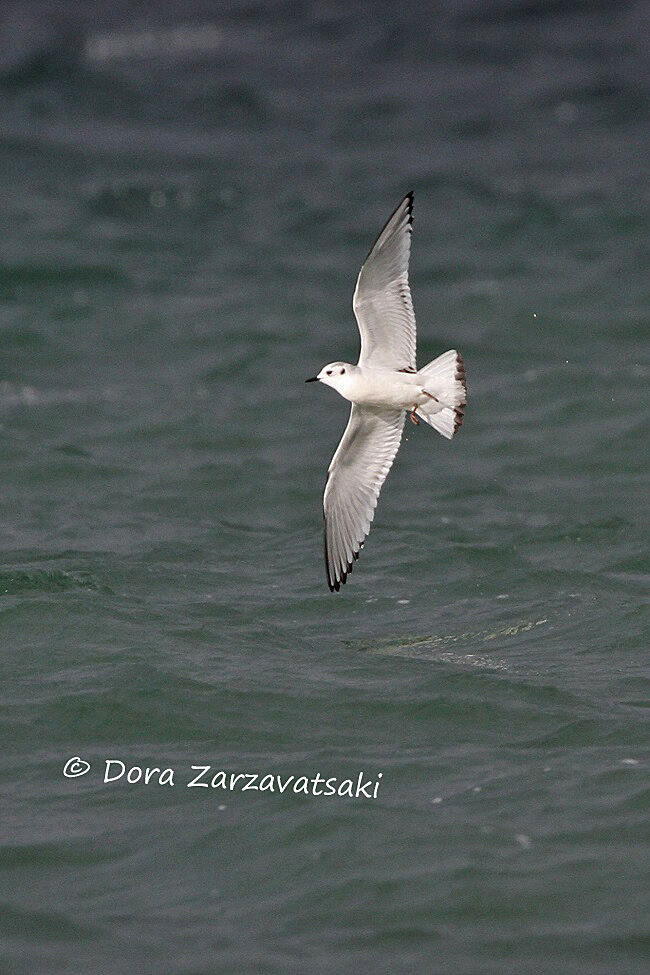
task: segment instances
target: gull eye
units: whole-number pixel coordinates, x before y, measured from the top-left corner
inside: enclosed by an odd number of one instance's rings
[[[345,369],[343,369],[345,368],[341,369],[341,375],[345,374]]]
[[[332,370],[327,370],[327,375],[332,375]]]

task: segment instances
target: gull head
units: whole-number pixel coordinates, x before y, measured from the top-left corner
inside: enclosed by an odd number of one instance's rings
[[[334,362],[328,364],[322,368],[319,374],[304,381],[311,382],[319,381],[339,391],[345,386],[356,368],[354,365],[343,362]]]

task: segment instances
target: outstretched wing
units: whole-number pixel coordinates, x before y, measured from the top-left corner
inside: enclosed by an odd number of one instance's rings
[[[353,299],[353,307],[361,337],[360,366],[416,370],[416,324],[408,278],[412,225],[413,193],[409,192],[401,202],[382,230],[359,273]]]
[[[346,430],[329,466],[323,502],[325,524],[324,529],[325,557],[328,584],[331,590],[339,590],[351,569],[370,528],[381,487],[391,467],[401,441],[405,413],[400,410],[370,410],[353,404]]]

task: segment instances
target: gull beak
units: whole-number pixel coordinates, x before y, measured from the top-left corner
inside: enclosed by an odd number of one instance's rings
[[[306,379],[305,382],[308,383],[318,381],[319,376],[317,376]]]

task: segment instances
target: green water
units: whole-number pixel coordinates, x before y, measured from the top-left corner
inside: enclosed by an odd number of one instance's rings
[[[2,970],[13,973],[396,973],[627,975],[648,971],[647,399],[647,204],[648,114],[642,5],[447,4],[438,8],[323,4],[171,4],[158,22],[143,9],[97,2],[62,8],[51,0],[0,14],[0,227],[0,533]],[[386,216],[411,187],[415,192],[412,284],[422,364],[452,346],[464,353],[470,392],[464,428],[452,442],[411,424],[381,496],[372,533],[345,588],[330,595],[322,562],[321,496],[327,466],[347,420],[347,406],[330,390],[304,384],[325,362],[357,356],[351,296],[358,267]],[[357,784],[359,774],[378,786],[376,797],[308,794],[296,783],[319,776]],[[195,765],[217,773],[257,775],[267,788],[188,787]],[[149,782],[103,781],[106,760],[160,769]],[[66,762],[77,756],[91,767],[82,777],[65,777]],[[178,23],[198,25],[196,38],[169,39]],[[163,33],[133,42],[149,24]],[[158,784],[169,767],[175,784]]]

